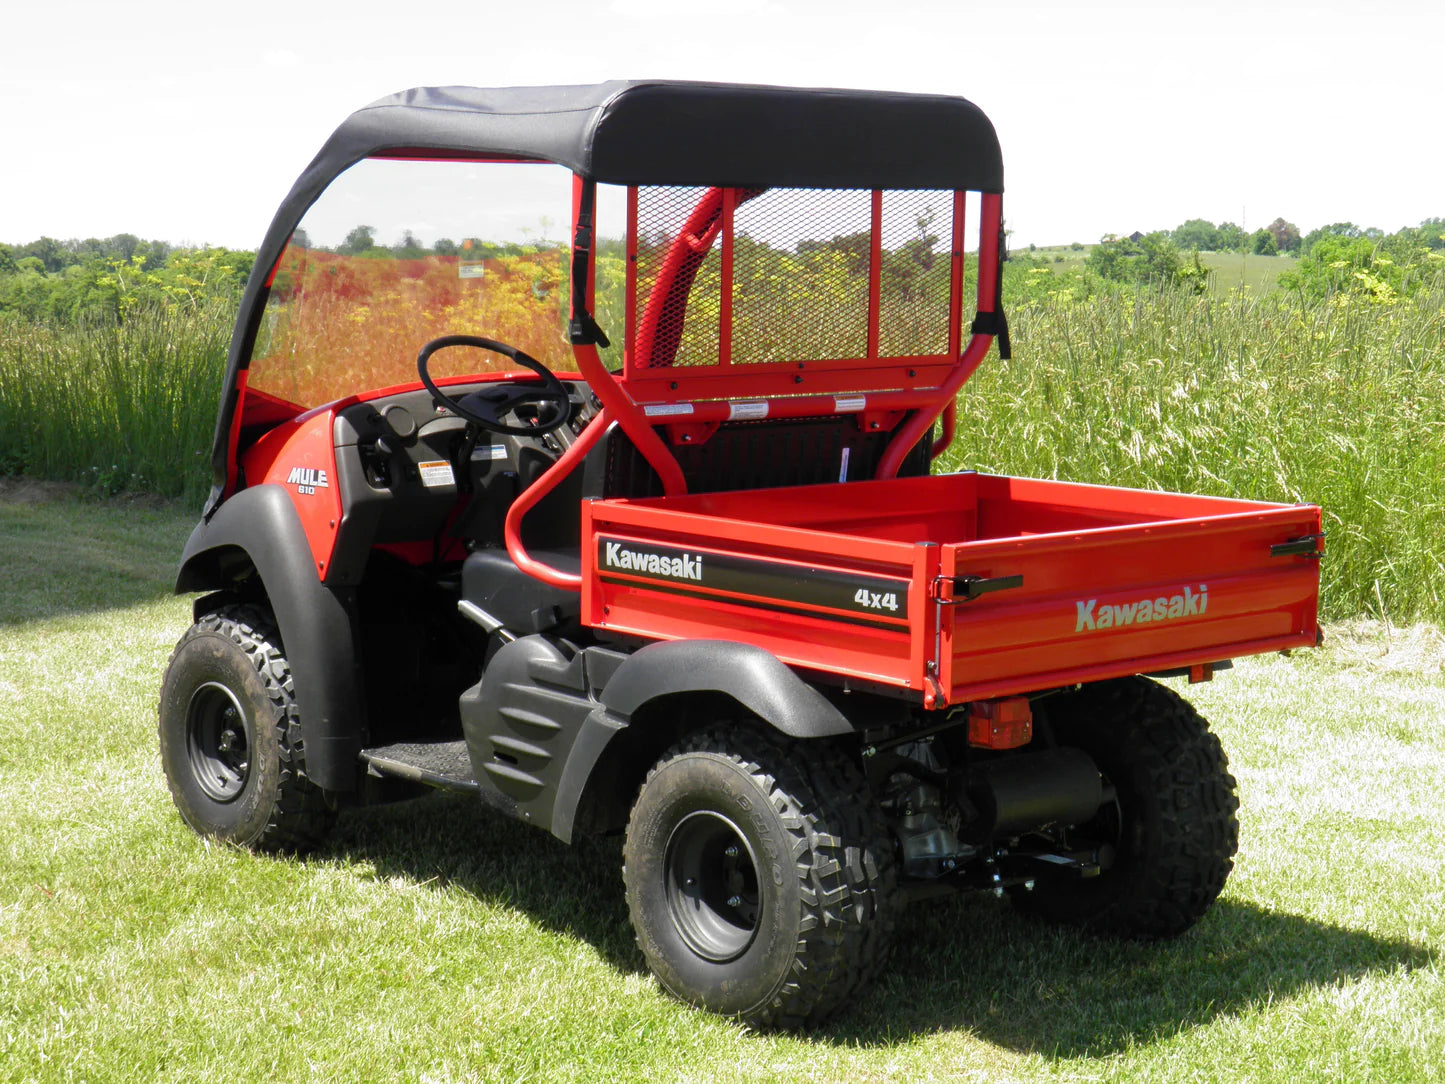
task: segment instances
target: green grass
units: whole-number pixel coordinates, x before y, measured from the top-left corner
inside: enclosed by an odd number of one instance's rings
[[[941,1080],[1005,1081],[1434,1080],[1445,1078],[1445,815],[1437,796],[1445,764],[1445,639],[1434,629],[1353,625],[1335,630],[1323,651],[1249,661],[1188,693],[1215,722],[1242,788],[1242,844],[1236,872],[1219,904],[1193,933],[1163,946],[1097,941],[1025,922],[989,897],[920,905],[906,914],[892,968],[843,1020],[814,1036],[761,1036],[667,1000],[645,972],[627,929],[615,844],[570,847],[448,795],[343,814],[330,846],[307,860],[268,858],[206,844],[182,825],[170,803],[156,757],[154,703],[166,656],[189,620],[188,601],[169,596],[174,559],[194,520],[190,511],[153,503],[80,501],[9,487],[0,498],[0,980],[0,1081]]]
[[[1210,291],[1217,296],[1226,296],[1237,289],[1244,289],[1256,294],[1266,294],[1276,289],[1278,276],[1298,264],[1297,257],[1214,252],[1200,253],[1200,259],[1211,272]],[[1186,254],[1186,258],[1192,258],[1192,254]]]
[[[0,472],[76,482],[106,494],[139,490],[197,501],[211,485],[209,459],[224,366],[235,311],[231,306],[216,304],[200,309],[141,309],[122,326],[101,321],[75,326],[48,326],[0,313]]]

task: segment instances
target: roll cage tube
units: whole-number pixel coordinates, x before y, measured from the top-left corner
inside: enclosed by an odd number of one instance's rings
[[[520,537],[520,520],[548,493],[553,490],[603,434],[606,418],[614,418],[660,477],[665,496],[685,495],[687,487],[677,460],[626,391],[603,364],[590,335],[578,335],[573,347],[579,370],[603,404],[603,411],[571,447],[513,504],[504,523],[504,541],[510,558],[527,574],[558,588],[579,589],[582,578],[536,561],[526,551]],[[1008,341],[1000,296],[1002,206],[1000,193],[982,193],[976,312],[971,338],[948,378],[894,433],[873,475],[877,479],[895,478],[905,456],[941,416],[945,415],[944,437],[930,449],[936,455],[952,434],[957,393],[983,361],[997,333]],[[660,299],[686,298],[700,265],[721,231],[725,194],[721,187],[708,188],[673,242],[652,291],[638,335],[638,357],[648,359],[643,367],[669,366],[677,343],[659,340]],[[586,230],[590,247],[590,211],[595,183],[576,176],[574,187],[574,230]],[[588,252],[585,303],[579,307],[576,288],[573,292],[574,324],[583,316],[590,322],[590,298],[594,282],[594,265]],[[737,202],[754,197],[766,189],[740,189]]]
[[[504,520],[503,535],[505,548],[512,561],[525,573],[553,587],[570,590],[581,590],[582,580],[579,574],[567,573],[536,560],[528,554],[521,540],[521,522],[525,515],[573,469],[597,443],[609,424],[608,412],[605,406],[549,469],[513,501]]]
[[[979,367],[994,339],[994,329],[1002,329],[1003,341],[1007,342],[1007,333],[1000,301],[1001,267],[1002,196],[996,193],[982,193],[977,301],[977,312],[970,341],[953,372],[940,387],[934,403],[913,413],[894,435],[879,462],[874,477],[880,479],[895,478],[906,454],[932,426],[941,413],[954,404],[959,390]]]

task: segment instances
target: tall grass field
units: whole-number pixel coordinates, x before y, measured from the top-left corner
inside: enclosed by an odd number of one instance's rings
[[[106,496],[124,492],[149,492],[197,503],[210,486],[209,458],[226,355],[235,314],[231,306],[216,304],[200,308],[140,309],[119,325],[101,319],[72,326],[41,324],[0,312],[0,473],[81,483]]]
[[[974,468],[1029,476],[1323,505],[1327,532],[1323,603],[1327,618],[1369,614],[1395,621],[1445,621],[1445,571],[1438,544],[1445,513],[1445,275],[1425,289],[1388,305],[1350,294],[1313,302],[1282,290],[1193,295],[1167,290],[1036,299],[1012,311],[1013,360],[990,359],[960,394],[959,437],[936,469]],[[143,489],[196,502],[209,486],[208,457],[232,311],[223,306],[194,311],[137,313],[122,326],[51,328],[12,319],[0,322],[0,471],[85,483],[106,494]]]

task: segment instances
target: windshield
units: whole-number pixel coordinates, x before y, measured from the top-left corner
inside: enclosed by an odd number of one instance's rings
[[[366,159],[339,176],[308,211],[278,262],[251,360],[248,388],[303,409],[351,395],[417,381],[415,358],[425,342],[446,334],[478,334],[516,346],[555,370],[574,368],[566,336],[571,252],[567,242],[573,175],[563,166],[526,163]],[[435,378],[515,369],[504,357],[471,349],[438,353],[431,369]]]

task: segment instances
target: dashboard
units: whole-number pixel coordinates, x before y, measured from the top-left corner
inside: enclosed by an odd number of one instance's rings
[[[425,389],[408,390],[348,406],[335,417],[333,439],[344,514],[339,547],[437,540],[442,532],[469,545],[500,545],[503,518],[518,493],[547,471],[600,411],[600,403],[582,380],[561,378],[568,395],[568,416],[560,426],[545,433],[514,435],[482,431],[439,405]],[[501,419],[522,428],[551,420],[553,406],[523,403]],[[574,532],[581,481],[564,484],[551,496],[571,503],[570,516]],[[457,398],[488,388],[488,381],[447,386],[446,393]],[[544,503],[528,518],[545,524]]]

